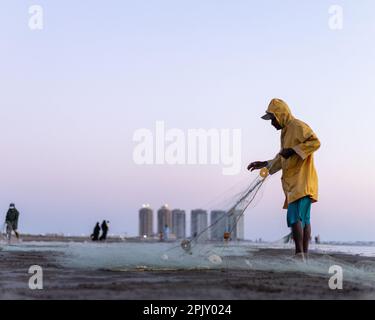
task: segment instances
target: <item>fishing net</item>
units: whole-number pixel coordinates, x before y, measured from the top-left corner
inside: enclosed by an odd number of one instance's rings
[[[244,252],[244,246],[242,246],[235,240],[243,238],[243,225],[245,212],[249,207],[257,204],[256,200],[259,196],[261,190],[269,176],[269,172],[267,168],[263,168],[255,178],[244,188],[226,200],[222,200],[219,207],[223,209],[211,211],[211,221],[206,227],[202,228],[191,237],[183,240],[176,245],[172,245],[161,257],[163,261],[175,264],[177,260],[184,260],[190,265],[194,261],[196,267],[214,267],[229,268],[234,264],[238,266],[238,257],[248,256],[248,252]],[[250,261],[240,261],[244,266],[248,266]]]

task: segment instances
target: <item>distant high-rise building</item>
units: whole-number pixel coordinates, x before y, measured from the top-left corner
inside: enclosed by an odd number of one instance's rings
[[[163,233],[164,233],[165,227],[166,225],[169,229],[170,230],[172,226],[172,215],[171,210],[170,210],[168,205],[167,204],[163,206],[158,210],[157,218],[158,222],[158,231],[157,229],[158,234]]]
[[[149,205],[143,205],[141,209],[139,211],[139,236],[142,237],[146,236],[149,237],[153,235],[153,211],[150,207]]]
[[[207,211],[199,209],[195,210],[191,210],[191,235],[194,239],[197,235],[201,235],[200,236],[199,240],[207,240],[208,238],[208,230],[202,234],[201,234],[203,230],[207,229],[208,223],[208,216]]]
[[[224,234],[226,232],[228,232],[229,228],[229,223],[227,213],[228,212],[224,211],[214,210],[216,211],[211,211],[211,219],[210,224],[211,222],[210,235],[210,239],[213,240],[223,240]]]
[[[244,240],[244,216],[241,211],[238,210],[228,217],[228,223],[229,231],[231,231],[231,239],[234,240]]]
[[[186,236],[186,216],[185,211],[178,209],[174,209],[176,210],[172,210],[172,234],[174,234],[177,239],[184,239]]]

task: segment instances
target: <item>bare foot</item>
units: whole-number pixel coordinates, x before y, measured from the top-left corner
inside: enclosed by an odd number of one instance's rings
[[[306,263],[306,261],[304,253],[297,253],[294,258],[296,260],[301,262]]]

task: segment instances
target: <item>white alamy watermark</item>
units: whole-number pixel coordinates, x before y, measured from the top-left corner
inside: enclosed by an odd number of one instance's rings
[[[338,31],[342,30],[344,27],[344,10],[342,6],[338,5],[331,5],[329,8],[328,12],[329,14],[329,18],[328,25],[331,30]]]
[[[30,278],[28,283],[30,291],[31,290],[42,290],[43,288],[43,270],[41,266],[37,265],[31,265],[28,271],[29,274],[33,274]]]
[[[330,278],[328,284],[329,288],[332,290],[342,290],[343,288],[343,271],[342,267],[337,265],[334,265],[330,267],[328,272],[329,274],[333,274]]]
[[[30,30],[35,31],[39,30],[43,30],[44,26],[44,11],[42,6],[38,5],[31,5],[28,11],[29,15],[28,24]]]
[[[135,130],[133,137],[133,141],[137,143],[133,152],[133,159],[136,164],[141,165],[210,165],[221,165],[223,175],[235,175],[240,173],[242,165],[242,133],[241,129],[191,129],[185,130],[173,128],[167,130],[164,121],[157,121],[154,130],[144,128]]]

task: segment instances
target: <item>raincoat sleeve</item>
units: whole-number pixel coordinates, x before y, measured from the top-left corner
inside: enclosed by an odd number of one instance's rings
[[[296,135],[298,142],[300,143],[295,146],[292,149],[304,160],[310,155],[314,152],[320,148],[320,142],[316,135],[315,134],[309,126],[305,124],[300,124],[296,129]]]
[[[279,154],[273,159],[266,162],[268,162],[267,169],[268,169],[270,174],[272,175],[276,173],[281,170],[282,167],[281,162],[281,157]]]

